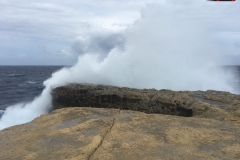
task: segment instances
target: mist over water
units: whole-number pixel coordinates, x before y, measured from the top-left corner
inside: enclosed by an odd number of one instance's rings
[[[0,121],[0,129],[14,125],[28,122],[40,115],[48,112],[51,108],[51,89],[60,86],[70,83],[89,83],[144,88],[168,89],[175,90],[205,90],[209,89],[235,92],[233,88],[230,84],[234,77],[231,71],[225,71],[218,67],[221,55],[221,52],[210,35],[202,24],[194,21],[194,16],[187,11],[179,13],[179,7],[166,8],[159,6],[151,5],[142,10],[140,19],[135,22],[133,26],[127,29],[121,42],[121,46],[115,45],[106,55],[105,59],[99,62],[99,57],[102,57],[102,49],[101,53],[85,50],[87,52],[80,56],[76,65],[68,68],[64,68],[56,72],[48,79],[44,82],[45,88],[41,95],[35,98],[32,102],[25,104],[17,104],[13,106],[9,106],[5,111]],[[87,48],[89,46],[82,46]]]

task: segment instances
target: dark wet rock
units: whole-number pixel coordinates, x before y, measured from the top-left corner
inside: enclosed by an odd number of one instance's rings
[[[128,110],[141,111],[147,113],[157,113],[173,115],[185,116],[190,117],[193,113],[192,109],[190,109],[174,99],[165,98],[165,96],[169,96],[173,97],[174,92],[165,90],[159,91],[152,89],[147,90],[147,89],[142,90],[129,88],[125,87],[121,88],[112,86],[94,85],[78,85],[74,84],[66,86],[62,87],[59,87],[53,90],[52,94],[53,98],[53,103],[54,109],[64,108],[72,106],[85,107],[110,108],[114,108]],[[160,100],[164,98],[166,100]]]
[[[204,97],[205,93],[206,92],[201,91],[195,92],[193,93],[195,94],[188,95],[193,98],[197,98],[199,101],[207,103],[212,105],[221,106],[227,105],[227,103],[220,101],[209,99],[205,96]]]
[[[163,114],[190,117],[198,117],[215,119],[219,120],[238,121],[240,120],[240,96],[232,94],[228,92],[214,91],[194,91],[196,92],[184,91],[158,90],[154,89],[139,89],[123,87],[108,86],[102,85],[80,84],[71,84],[69,85],[55,88],[52,92],[53,102],[53,109],[57,109],[69,107],[85,107],[108,108],[114,108],[124,110],[128,110],[139,111],[147,113]]]

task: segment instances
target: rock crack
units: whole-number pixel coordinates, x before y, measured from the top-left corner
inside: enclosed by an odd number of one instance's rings
[[[115,124],[116,117],[119,115],[121,110],[119,108],[118,114],[114,116],[113,121],[112,119],[112,123],[110,127],[107,131],[103,136],[99,144],[98,145],[89,156],[88,159],[89,160],[91,159],[94,154],[101,146],[102,145],[105,138],[111,131],[113,127]]]

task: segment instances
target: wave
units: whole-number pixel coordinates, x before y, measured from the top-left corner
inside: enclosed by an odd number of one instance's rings
[[[7,77],[16,77],[25,76],[25,74],[8,74]]]
[[[4,110],[0,110],[0,119],[1,117],[4,113],[5,111]]]
[[[180,15],[179,7],[164,8],[164,6],[150,5],[142,11],[142,17],[135,22],[131,28],[127,29],[124,41],[124,48],[113,47],[107,54],[107,56],[103,61],[99,61],[99,57],[103,54],[96,51],[95,55],[87,52],[83,55],[79,56],[77,64],[71,67],[62,69],[56,72],[48,79],[44,83],[45,88],[42,93],[31,102],[26,104],[18,104],[13,106],[9,106],[6,110],[0,121],[0,129],[14,125],[28,122],[40,115],[49,112],[52,106],[51,91],[53,88],[71,83],[89,83],[140,88],[149,88],[179,90],[220,90],[234,92],[235,90],[228,82],[234,78],[231,71],[224,71],[220,68],[214,66],[218,66],[219,49],[210,38],[210,34],[202,29],[200,24],[195,24],[193,19],[188,16],[193,16],[196,14],[192,14],[186,10]],[[103,46],[109,43],[109,38],[107,42],[102,42]],[[90,46],[84,46],[86,49]]]
[[[38,82],[32,81],[28,81],[25,83],[30,84],[36,84]]]

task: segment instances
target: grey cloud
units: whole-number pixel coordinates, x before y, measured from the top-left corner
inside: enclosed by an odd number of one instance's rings
[[[235,42],[234,44],[235,48],[240,48],[240,42]]]
[[[72,58],[74,56],[71,52],[64,50],[57,50],[59,51],[55,51],[52,53],[55,58],[60,59],[63,57],[66,58]]]
[[[95,34],[91,34],[89,37],[85,38],[81,37],[82,36],[76,37],[76,38],[72,45],[72,47],[73,51],[74,51],[80,55],[88,53],[95,54],[107,55],[111,50],[112,49],[116,47],[120,49],[123,49],[124,41],[124,35],[119,33],[99,33]]]
[[[97,30],[109,30],[102,27],[107,24],[108,28],[117,28],[115,29],[122,28],[113,24],[118,23],[129,24],[129,19],[130,15],[124,19],[117,20],[116,17],[118,17],[124,12],[125,8],[117,9],[113,10],[107,6],[103,3],[95,3],[98,1],[80,1],[70,0],[67,2],[55,0],[51,1],[43,0],[38,3],[28,0],[19,2],[15,0],[11,0],[7,1],[0,1],[0,12],[1,16],[0,21],[0,31],[2,35],[7,35],[11,36],[16,34],[20,35],[19,38],[26,37],[34,37],[46,39],[57,40],[62,39],[71,40],[78,35],[87,35],[87,34]],[[130,23],[133,21],[131,19]]]
[[[108,0],[104,1],[94,0],[79,0],[81,1],[73,0],[64,1],[58,0],[42,0],[37,2],[30,0],[18,1],[20,0],[0,0],[0,45],[4,46],[7,41],[24,41],[27,43],[33,39],[40,39],[48,44],[51,41],[69,43],[78,35],[81,35],[85,38],[83,42],[80,37],[75,40],[72,45],[72,50],[79,54],[84,54],[85,52],[98,53],[105,55],[114,47],[122,48],[124,36],[116,32],[120,32],[133,24],[135,20],[139,18],[139,10],[148,3],[158,3],[167,6],[171,9],[176,4],[180,9],[178,14],[185,13],[185,7],[192,8],[195,20],[200,22],[204,19],[207,25],[209,25],[215,31],[234,31],[239,32],[240,25],[239,21],[240,9],[239,11],[240,4],[237,0],[235,3],[223,3],[215,4],[211,2],[186,0],[164,0],[160,1],[156,0],[144,0],[140,1],[134,0],[130,1],[124,0],[119,1],[115,0]],[[52,51],[59,51],[64,48],[56,48],[52,47]],[[45,53],[47,50],[40,46],[41,51]],[[100,32],[97,34],[90,34],[94,32]],[[235,39],[230,42],[238,42]],[[14,48],[13,44],[10,48]],[[72,53],[69,49],[65,49]],[[19,53],[23,51],[18,50]]]

